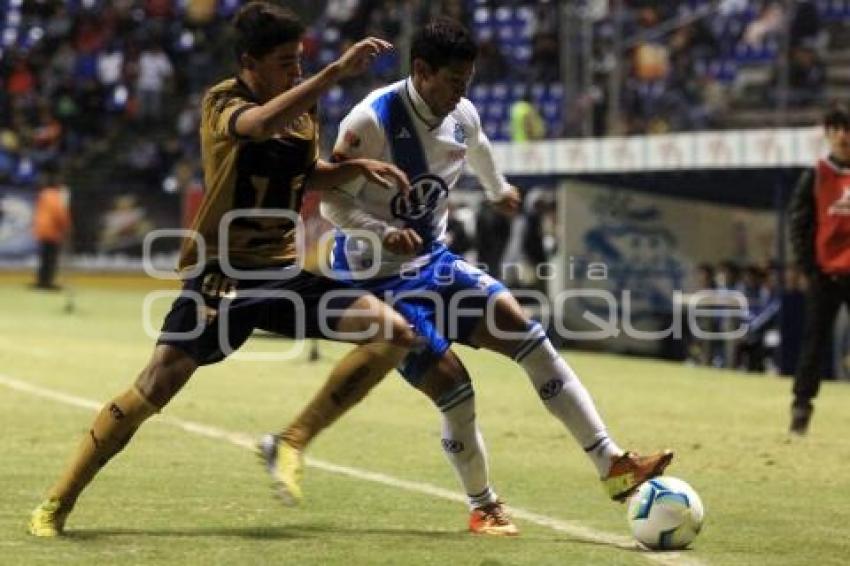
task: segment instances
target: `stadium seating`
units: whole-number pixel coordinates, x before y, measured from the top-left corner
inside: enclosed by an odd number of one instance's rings
[[[466,0],[470,26],[477,39],[494,41],[509,70],[495,82],[474,84],[469,95],[480,111],[486,132],[495,140],[509,139],[510,105],[526,96],[535,104],[546,122],[548,137],[563,135],[562,125],[574,103],[571,91],[558,81],[548,83],[529,77],[527,71],[534,63],[534,42],[542,27],[551,34],[556,22],[538,22],[540,3],[527,0],[500,2],[490,0]],[[746,29],[761,16],[764,3],[756,0],[734,4],[735,9],[703,19],[717,46],[709,52],[695,53],[688,69],[695,78],[713,80],[734,96],[744,92],[743,102],[732,100],[732,108],[744,108],[748,90],[761,89],[762,94],[751,96],[750,105],[764,107],[763,97],[781,51],[781,41],[769,33],[755,40],[745,41]],[[55,11],[45,3],[29,3],[22,0],[0,0],[0,80],[5,90],[17,56],[26,59],[37,53],[36,61],[46,65],[54,54],[44,52],[44,45],[69,40],[73,31],[57,26]],[[172,15],[167,25],[158,27],[167,38],[164,48],[178,66],[176,82],[183,90],[175,91],[170,111],[175,113],[191,95],[197,96],[202,79],[186,79],[198,66],[186,63],[209,49],[216,29],[236,12],[241,0],[217,0],[212,20],[200,25],[189,21],[188,1],[163,2]],[[350,38],[344,26],[321,16],[307,34],[313,47],[306,55],[305,68],[309,73],[334,60]],[[352,88],[336,89],[322,99],[325,141],[333,139],[337,122],[355,102],[355,98],[375,84],[371,83]],[[105,86],[97,103],[107,122],[126,118],[135,109],[134,85],[124,82]],[[26,147],[18,151],[5,146],[2,150],[4,178],[16,183],[32,179],[39,165],[27,155]],[[822,27],[832,30],[850,23],[850,0],[817,0],[814,4]],[[694,106],[693,93],[677,92],[685,81],[640,84],[639,80],[628,80],[625,85],[634,95],[648,97],[641,106],[645,108],[663,93],[678,93]],[[115,5],[104,0],[65,0],[64,7],[70,21],[87,14],[97,25]],[[73,53],[73,73],[77,81],[97,81],[97,59],[102,45],[91,51],[79,50]],[[89,147],[85,131],[79,131],[78,124],[65,122],[63,148],[72,152]],[[718,5],[707,0],[681,1],[667,17],[684,17]],[[398,55],[381,59],[374,72],[386,82],[397,76],[401,63]],[[0,131],[12,129],[8,97],[0,93]],[[842,77],[843,59],[835,59],[827,70],[828,77]],[[611,31],[610,17],[597,23],[600,36]],[[846,95],[843,83],[823,94],[832,97]],[[671,123],[672,128],[706,127],[702,122]],[[74,103],[85,106],[85,95],[73,89]],[[127,49],[128,41],[120,37],[121,49]],[[736,126],[734,112],[731,123],[719,126]],[[185,90],[187,82],[196,90]]]

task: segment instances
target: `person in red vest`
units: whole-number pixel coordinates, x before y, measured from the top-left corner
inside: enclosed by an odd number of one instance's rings
[[[69,196],[68,189],[53,174],[40,192],[37,200],[33,222],[33,234],[39,245],[39,262],[34,287],[40,289],[55,290],[59,289],[55,282],[60,250],[63,243],[70,231],[71,221],[68,204]]]
[[[834,322],[842,304],[850,304],[850,108],[845,104],[836,103],[830,107],[824,118],[825,132],[830,151],[828,156],[819,160],[813,169],[807,170],[800,179],[790,202],[790,236],[797,263],[808,280],[806,299],[804,332],[799,364],[794,380],[790,432],[797,435],[806,435],[813,411],[812,400],[816,397],[823,374],[822,361],[826,358],[824,347],[831,339]]]

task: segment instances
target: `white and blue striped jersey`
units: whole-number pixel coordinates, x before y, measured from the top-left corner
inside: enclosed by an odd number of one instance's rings
[[[447,196],[461,176],[467,159],[490,199],[496,199],[511,188],[495,163],[490,143],[483,131],[477,109],[465,97],[445,119],[436,117],[415,89],[410,78],[372,92],[349,112],[342,122],[334,150],[336,159],[370,158],[394,163],[407,174],[411,182],[411,193],[406,196],[359,178],[322,196],[321,214],[340,229],[334,248],[333,264],[336,269],[350,271],[355,279],[358,272],[369,271],[372,277],[387,277],[425,265],[443,249],[448,216]],[[379,254],[364,239],[351,236],[357,231],[370,231],[381,241],[390,230],[414,228],[426,244],[419,256],[400,256],[381,249]],[[378,254],[381,264],[374,265]]]

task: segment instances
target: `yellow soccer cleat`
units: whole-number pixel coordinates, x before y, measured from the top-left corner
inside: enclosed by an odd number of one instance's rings
[[[493,536],[515,536],[519,534],[519,531],[505,510],[503,502],[497,500],[496,502],[475,508],[471,512],[469,520],[469,531],[474,534],[488,535]]]
[[[622,456],[614,458],[608,476],[602,480],[607,493],[614,501],[623,502],[645,481],[655,477],[661,475],[672,460],[674,455],[669,449],[646,456],[641,456],[633,452],[626,452]]]
[[[303,456],[301,451],[293,447],[275,435],[267,434],[262,437],[257,447],[258,452],[273,480],[274,486],[285,506],[298,506],[303,498],[301,483],[303,475]]]
[[[32,513],[28,527],[28,531],[31,535],[39,537],[53,537],[62,536],[65,522],[71,510],[70,507],[62,508],[61,502],[57,499],[45,499]]]

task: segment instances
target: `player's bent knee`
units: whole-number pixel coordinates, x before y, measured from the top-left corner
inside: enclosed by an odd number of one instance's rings
[[[509,357],[513,355],[517,348],[524,340],[524,334],[532,328],[533,322],[526,316],[521,307],[514,297],[506,293],[498,295],[493,319],[484,318],[476,325],[471,337],[471,342],[478,347],[493,351]]]
[[[160,345],[156,349],[152,358],[136,379],[135,386],[139,393],[152,404],[160,408],[164,407],[185,384],[191,376],[197,367],[197,363],[183,351],[169,345]]]

